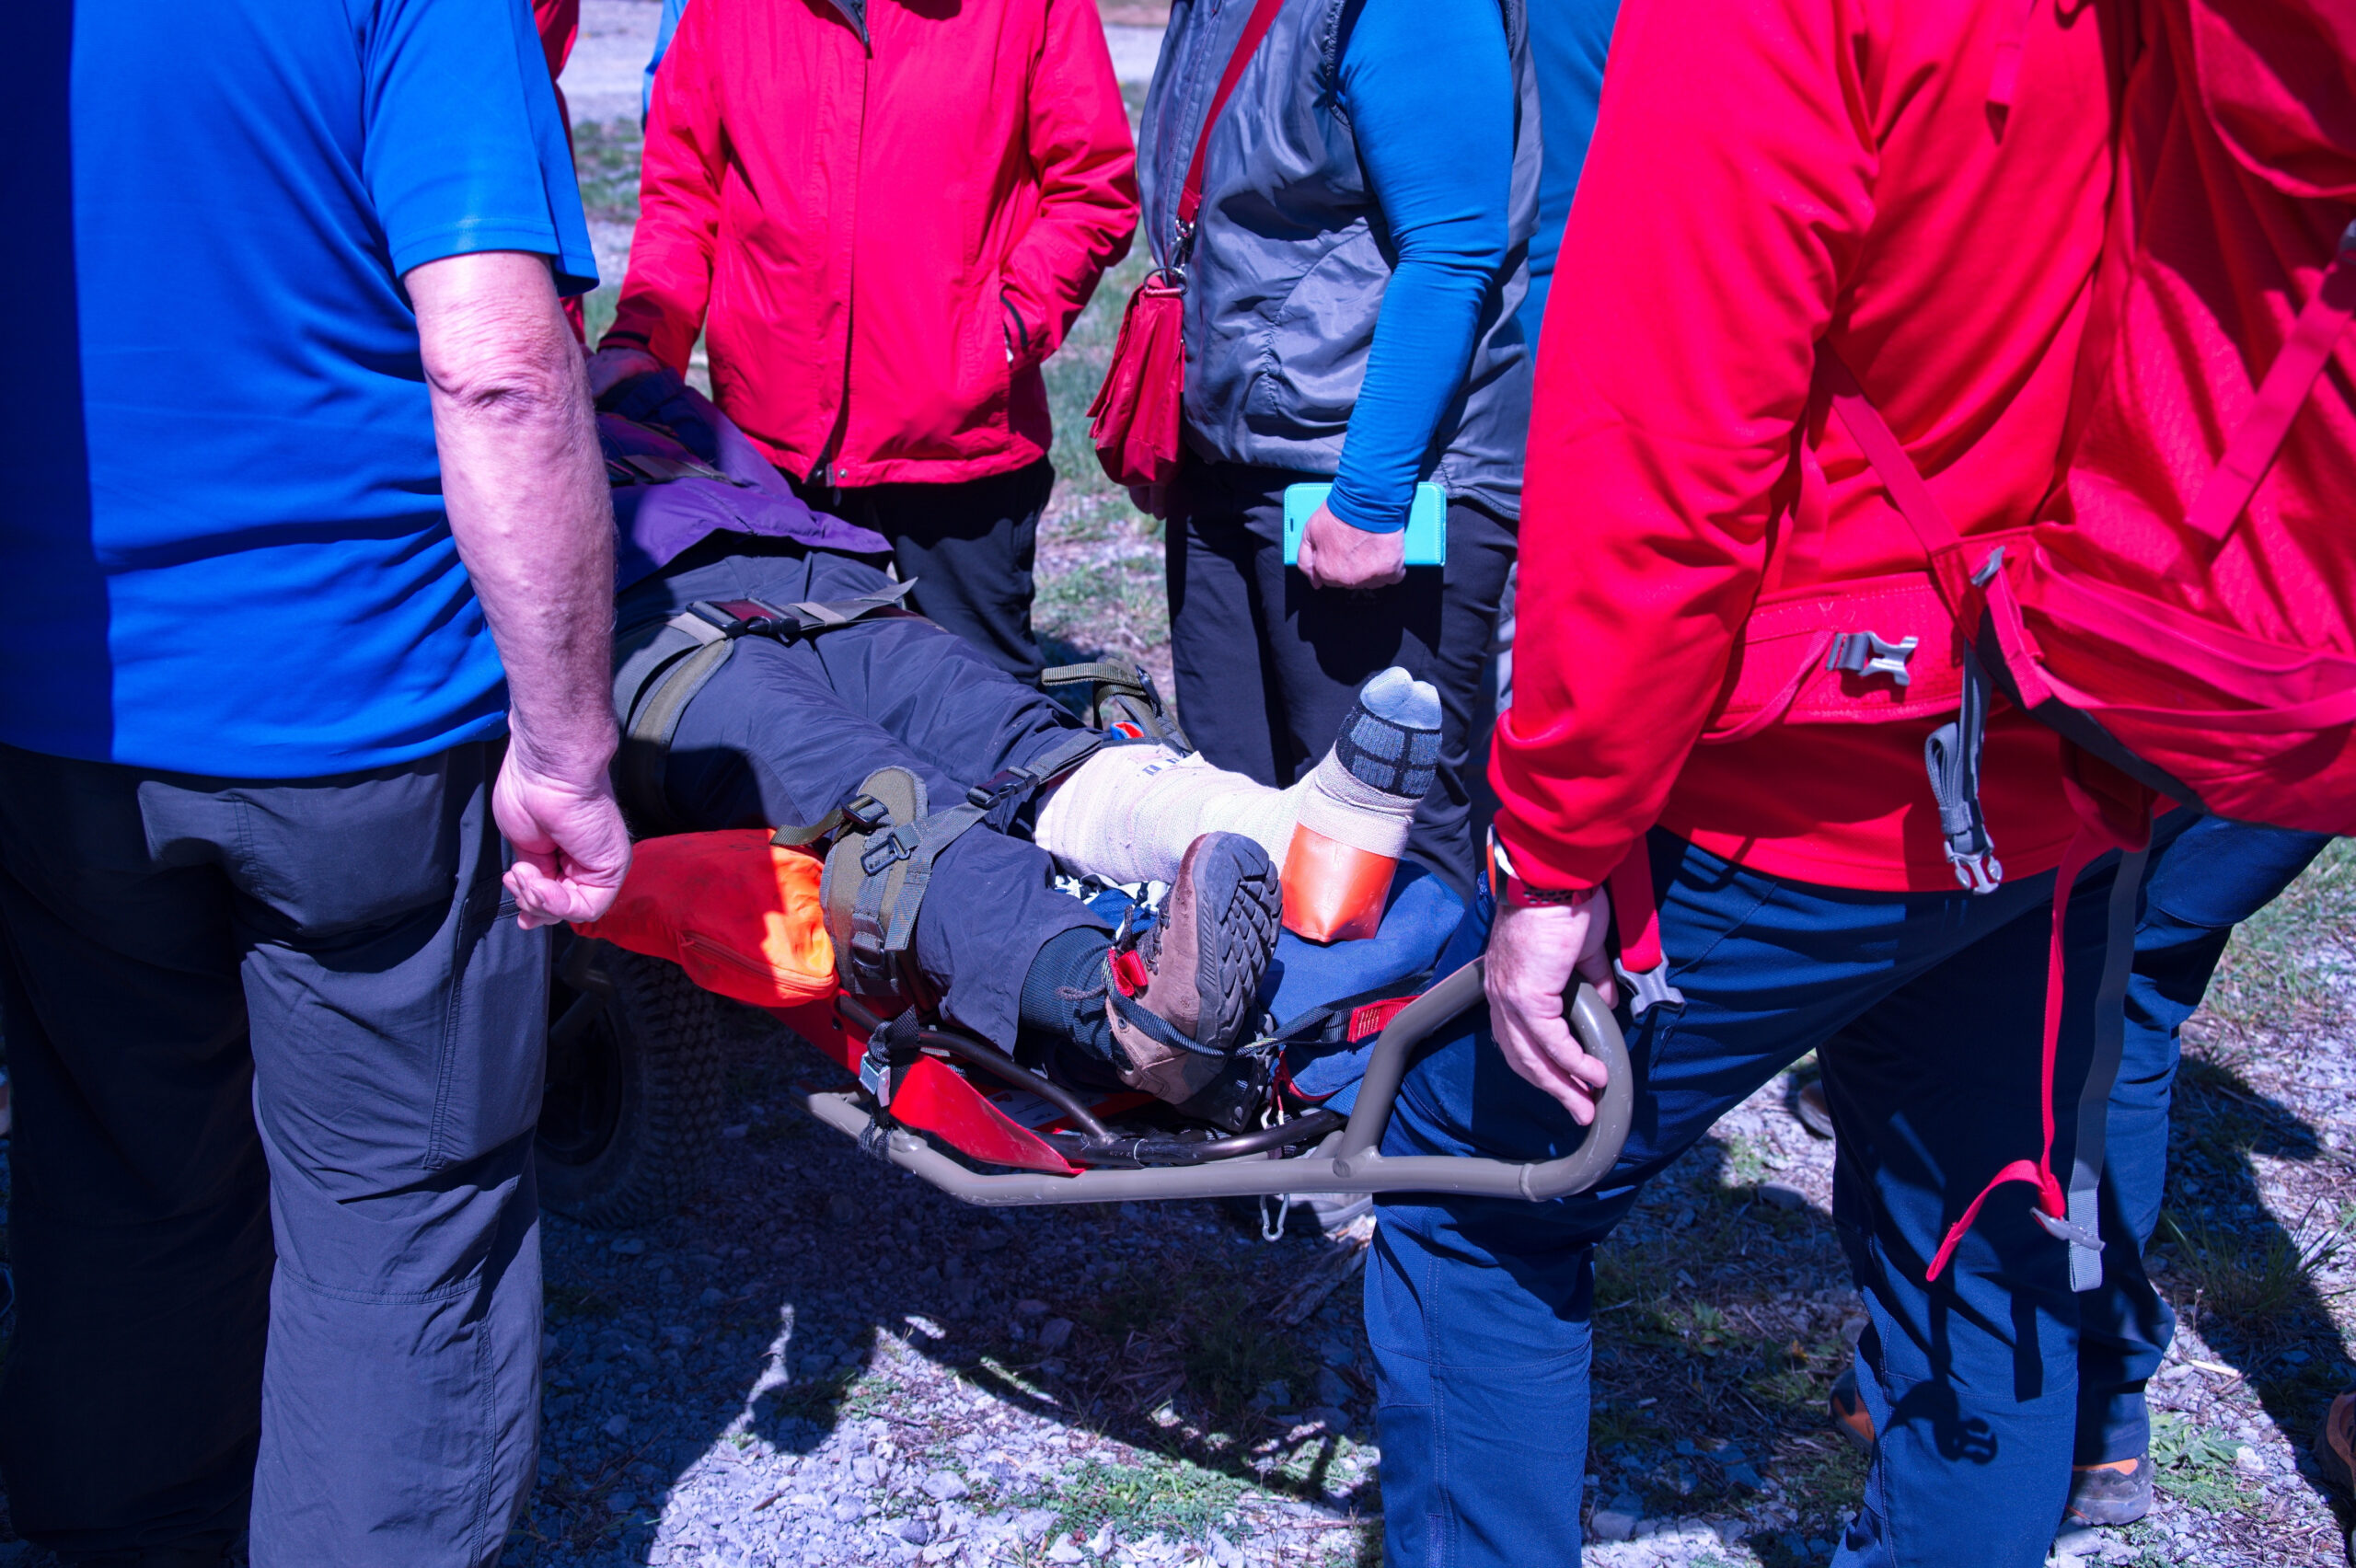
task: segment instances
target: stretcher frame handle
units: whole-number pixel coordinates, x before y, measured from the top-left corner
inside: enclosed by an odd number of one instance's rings
[[[1556,1159],[1522,1163],[1468,1156],[1384,1156],[1378,1148],[1415,1046],[1483,997],[1482,960],[1476,959],[1445,977],[1399,1012],[1379,1035],[1347,1125],[1311,1154],[1288,1159],[1248,1157],[1195,1166],[1121,1170],[1091,1169],[1076,1175],[978,1172],[950,1158],[913,1133],[895,1128],[875,1141],[884,1158],[963,1202],[988,1207],[1327,1193],[1414,1193],[1542,1201],[1585,1192],[1601,1181],[1617,1160],[1630,1127],[1634,1092],[1630,1059],[1617,1020],[1589,985],[1578,984],[1567,1017],[1576,1040],[1607,1067],[1609,1080],[1585,1139],[1570,1153]],[[863,1143],[873,1135],[874,1120],[855,1093],[816,1092],[803,1103],[816,1119]]]

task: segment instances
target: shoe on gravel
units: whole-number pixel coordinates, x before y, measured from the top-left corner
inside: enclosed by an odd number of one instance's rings
[[[1854,1361],[1838,1376],[1830,1394],[1830,1419],[1842,1434],[1861,1449],[1870,1451],[1875,1442],[1876,1433],[1872,1415],[1863,1401]]]
[[[1819,1078],[1811,1080],[1798,1090],[1793,1104],[1793,1114],[1805,1129],[1817,1137],[1830,1139],[1834,1136],[1834,1128],[1822,1079]]]
[[[1107,1012],[1123,1082],[1173,1103],[1193,1100],[1218,1079],[1255,1014],[1257,991],[1275,946],[1283,905],[1278,872],[1265,848],[1243,834],[1218,832],[1200,836],[1187,847],[1157,920],[1134,947],[1118,947],[1108,957]]]
[[[2356,1493],[2356,1392],[2342,1392],[2332,1401],[2312,1444],[2312,1453],[2325,1480],[2344,1493]],[[2351,1537],[2351,1561],[2356,1561],[2356,1537]]]
[[[2147,1454],[2127,1460],[2073,1468],[2063,1519],[2063,1528],[2085,1526],[2125,1526],[2144,1517],[2154,1503],[2154,1467]]]

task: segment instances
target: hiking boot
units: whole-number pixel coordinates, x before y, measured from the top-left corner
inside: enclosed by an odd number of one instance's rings
[[[2124,1526],[2144,1517],[2154,1503],[2154,1468],[2148,1456],[2138,1456],[2133,1458],[2073,1468],[2063,1519],[2064,1528],[2086,1526]]]
[[[1194,1100],[1221,1078],[1253,1014],[1257,991],[1274,948],[1282,903],[1278,872],[1260,844],[1241,834],[1215,832],[1196,837],[1186,850],[1157,920],[1136,947],[1114,951],[1108,958],[1107,1014],[1122,1081],[1174,1104]]]
[[[1792,1107],[1794,1115],[1806,1130],[1817,1137],[1828,1139],[1834,1137],[1834,1127],[1821,1078],[1808,1081],[1798,1090]]]
[[[1872,1415],[1863,1401],[1854,1361],[1839,1375],[1831,1391],[1829,1401],[1831,1420],[1842,1435],[1862,1449],[1870,1451],[1877,1437]]]
[[[2344,1392],[2334,1399],[2314,1440],[2311,1450],[2325,1480],[2342,1493],[2356,1493],[2356,1392]]]

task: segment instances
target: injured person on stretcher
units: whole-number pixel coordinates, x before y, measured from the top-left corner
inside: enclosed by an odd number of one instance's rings
[[[1236,1052],[1262,1019],[1257,999],[1282,918],[1313,937],[1370,932],[1437,756],[1440,711],[1435,691],[1394,668],[1369,682],[1333,749],[1307,778],[1282,791],[1214,767],[1190,751],[1142,674],[1103,664],[1072,672],[1093,687],[1092,728],[1046,694],[1014,681],[959,639],[901,605],[909,589],[883,571],[884,540],[803,505],[713,407],[667,375],[644,375],[613,389],[600,408],[618,532],[615,700],[625,740],[616,770],[625,808],[641,836],[758,827],[825,857],[820,902],[843,989],[889,1014],[907,1006],[953,1023],[1070,1089],[1142,1090],[1230,1132],[1246,1126],[1268,1100],[1270,1057]],[[1155,920],[1109,924],[1057,878],[1165,885]]]

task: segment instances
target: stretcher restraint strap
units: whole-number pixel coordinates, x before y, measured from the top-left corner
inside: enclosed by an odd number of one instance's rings
[[[670,619],[658,636],[626,663],[618,685],[631,691],[618,767],[620,791],[626,807],[649,828],[666,833],[683,829],[666,802],[665,778],[669,753],[686,708],[733,654],[737,641],[745,635],[766,635],[786,640],[836,629],[897,607],[917,582],[911,578],[882,592],[845,601],[800,603],[778,611],[757,621],[731,617],[701,602]]]

